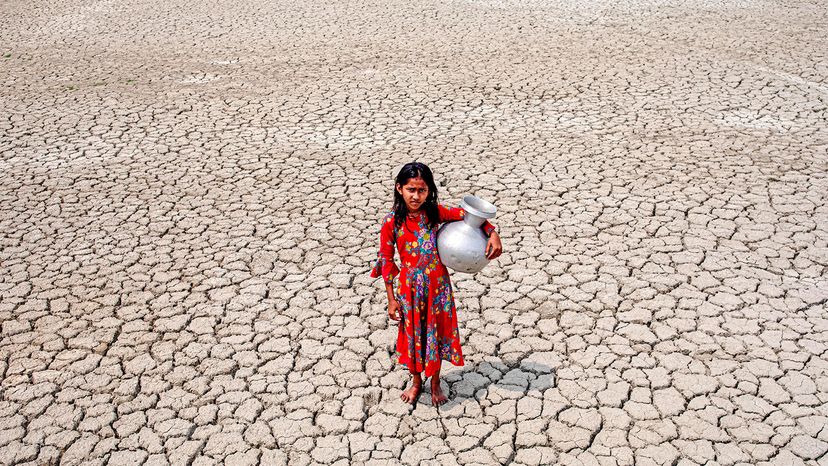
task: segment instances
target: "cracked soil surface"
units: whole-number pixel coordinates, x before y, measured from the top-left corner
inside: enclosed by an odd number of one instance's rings
[[[828,11],[820,1],[485,0],[333,2],[281,1],[5,0],[0,12],[0,464],[508,464],[828,464],[828,58]],[[453,273],[466,366],[444,365],[444,388],[453,400],[438,410],[429,404],[427,388],[413,410],[398,398],[409,377],[391,358],[396,327],[388,322],[382,283],[367,276],[378,249],[379,222],[390,206],[392,169],[415,158],[431,165],[441,183],[441,201],[453,206],[468,192],[496,203],[505,254],[476,277]]]

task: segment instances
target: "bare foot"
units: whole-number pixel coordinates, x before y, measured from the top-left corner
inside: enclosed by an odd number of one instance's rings
[[[432,378],[431,385],[431,396],[432,404],[436,407],[446,403],[448,400],[441,388],[439,379]]]
[[[422,387],[422,380],[418,380],[414,379],[411,386],[407,390],[403,391],[401,395],[401,399],[407,403],[412,404],[417,400],[421,391]]]

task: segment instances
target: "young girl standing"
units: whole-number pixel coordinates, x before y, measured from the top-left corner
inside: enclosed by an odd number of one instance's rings
[[[387,293],[389,318],[399,322],[396,352],[398,363],[407,365],[412,376],[412,385],[402,393],[401,398],[408,403],[414,403],[420,394],[424,377],[431,377],[432,404],[438,406],[448,401],[441,389],[439,375],[442,360],[446,360],[459,367],[464,364],[460,343],[456,311],[448,270],[440,261],[436,245],[437,228],[441,223],[462,220],[466,212],[461,208],[446,208],[438,203],[438,194],[431,170],[422,163],[412,162],[403,166],[396,178],[392,211],[385,216],[381,226],[379,255],[371,274],[372,278],[383,276]],[[482,227],[489,238],[485,253],[488,259],[494,259],[502,253],[501,241],[493,225],[486,221]],[[398,268],[394,260],[395,245],[399,252],[402,268]]]

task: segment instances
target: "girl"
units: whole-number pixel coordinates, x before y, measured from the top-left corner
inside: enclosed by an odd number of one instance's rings
[[[403,166],[395,180],[393,210],[385,216],[381,227],[378,259],[371,273],[372,277],[383,277],[387,293],[389,318],[399,322],[396,353],[399,364],[407,365],[412,376],[412,385],[400,395],[405,402],[413,404],[421,393],[423,378],[431,377],[432,404],[438,406],[448,401],[440,386],[439,374],[442,359],[458,366],[464,365],[460,344],[456,312],[448,270],[441,262],[436,247],[436,234],[439,223],[461,220],[466,212],[461,208],[446,208],[438,203],[438,194],[431,170],[422,163],[412,162]],[[486,221],[482,227],[489,238],[485,253],[488,259],[493,259],[502,254],[501,241],[493,225]],[[402,269],[398,268],[393,259],[395,244],[400,255]]]

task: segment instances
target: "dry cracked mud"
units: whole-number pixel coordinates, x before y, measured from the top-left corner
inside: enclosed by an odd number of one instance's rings
[[[0,11],[0,464],[515,464],[828,464],[828,109],[828,12],[820,1],[483,0],[335,2],[271,1],[6,0]],[[443,369],[452,402],[436,410],[425,396],[413,410],[398,399],[408,375],[390,360],[395,329],[386,319],[383,285],[368,276],[378,245],[379,221],[389,207],[392,169],[413,158],[430,164],[441,182],[441,200],[452,205],[469,192],[495,202],[506,253],[477,276],[454,274],[466,366]]]

